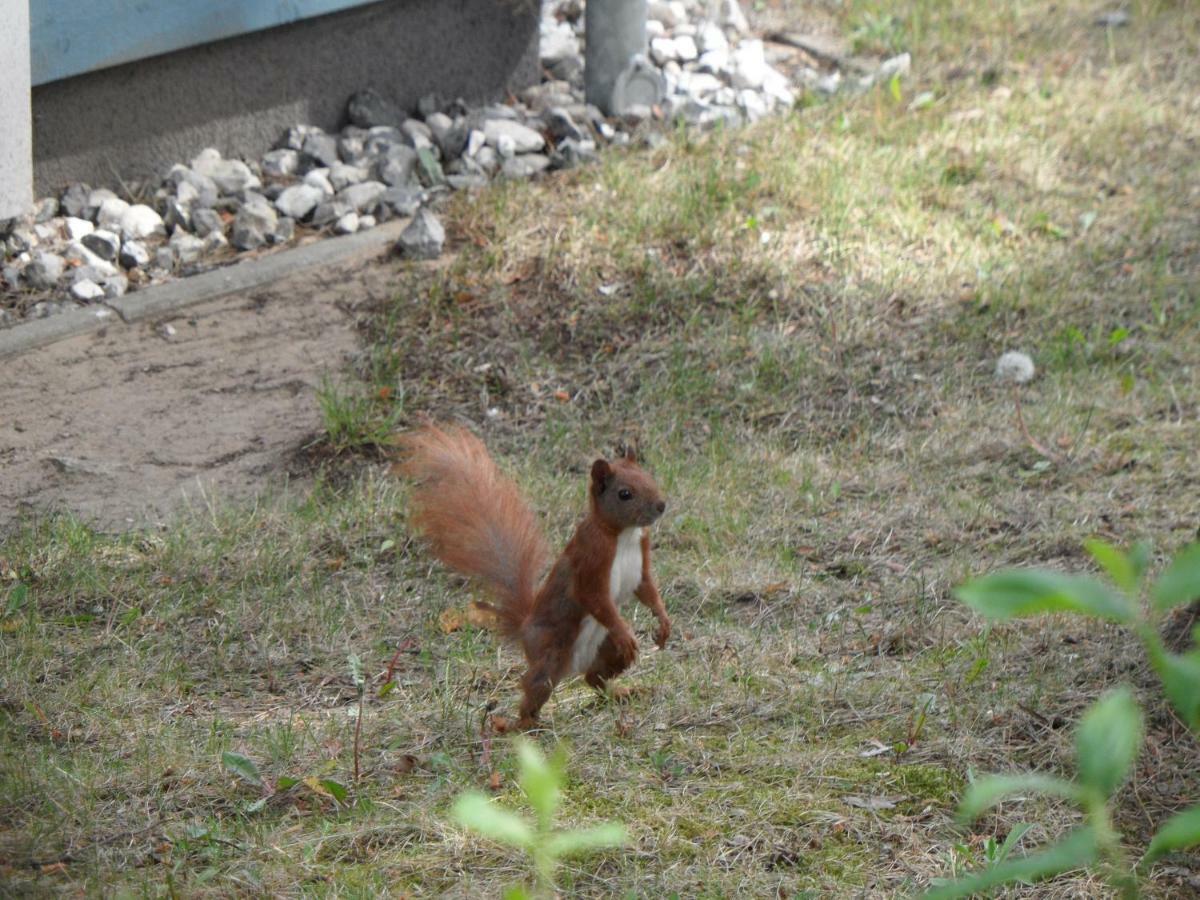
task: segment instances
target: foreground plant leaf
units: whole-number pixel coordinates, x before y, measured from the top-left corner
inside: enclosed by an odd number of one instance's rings
[[[265,787],[264,781],[255,763],[246,756],[236,753],[227,751],[222,754],[222,762],[225,768],[249,783],[260,788]]]
[[[459,824],[485,837],[522,849],[531,848],[534,842],[534,835],[529,823],[522,818],[498,807],[481,794],[471,792],[460,796],[452,808],[452,815]]]
[[[1076,737],[1079,782],[1093,788],[1107,798],[1123,783],[1142,743],[1143,727],[1141,711],[1128,688],[1122,688],[1109,693],[1089,709],[1080,723]]]
[[[1127,623],[1133,621],[1135,613],[1131,602],[1094,579],[1083,576],[1073,576],[1031,569],[1009,569],[970,582],[956,589],[955,594],[960,600],[979,612],[993,618],[1005,619],[1057,612],[1089,614],[1108,620]]]
[[[1165,611],[1176,606],[1200,598],[1200,543],[1193,543],[1178,553],[1155,585],[1153,592],[1154,606],[1161,611]]]
[[[1052,776],[1030,773],[1025,775],[983,777],[971,785],[958,810],[958,817],[965,822],[972,821],[993,805],[1014,794],[1042,794],[1078,801],[1081,793],[1079,787],[1072,782]]]
[[[1200,805],[1196,805],[1176,814],[1166,821],[1152,839],[1141,865],[1148,866],[1163,855],[1200,845]]]
[[[932,889],[923,895],[924,900],[950,900],[980,893],[1002,884],[1017,881],[1029,883],[1038,881],[1076,869],[1087,867],[1095,863],[1100,855],[1094,832],[1087,826],[1071,832],[1064,840],[1048,848],[1021,858],[1004,862],[978,873]]]

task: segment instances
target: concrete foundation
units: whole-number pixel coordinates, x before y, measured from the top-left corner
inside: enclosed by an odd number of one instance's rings
[[[31,202],[30,77],[29,22],[27,0],[0,0],[0,123],[4,126],[0,130],[0,220],[26,212]]]
[[[356,91],[370,86],[405,109],[413,109],[421,96],[431,93],[474,101],[493,99],[538,81],[538,2],[529,0],[391,0],[46,84],[33,89],[34,180],[37,197],[55,193],[72,181],[109,185],[161,175],[172,162],[187,161],[204,147],[213,146],[228,156],[257,156],[271,148],[289,125],[308,122],[332,130],[342,126],[346,101]]]

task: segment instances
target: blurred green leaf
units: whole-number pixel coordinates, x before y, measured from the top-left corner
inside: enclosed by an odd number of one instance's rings
[[[458,823],[481,835],[511,846],[527,849],[534,844],[534,834],[528,822],[519,816],[495,806],[483,795],[472,792],[459,796],[452,809],[452,815]]]
[[[320,779],[319,784],[340,804],[345,804],[348,799],[348,792],[347,788],[338,782],[328,779]]]
[[[1096,789],[1107,798],[1124,782],[1141,746],[1143,728],[1141,711],[1128,688],[1121,688],[1108,693],[1086,712],[1077,730],[1076,739],[1079,782]]]
[[[1151,545],[1146,541],[1137,541],[1129,549],[1128,556],[1134,568],[1136,575],[1139,580],[1144,576],[1149,566],[1151,559]]]
[[[300,783],[300,780],[296,778],[288,776],[282,776],[276,780],[275,787],[275,792],[280,792],[288,790]]]
[[[1160,576],[1153,590],[1154,606],[1162,612],[1181,604],[1200,598],[1200,543],[1193,543],[1179,552],[1165,572]]]
[[[20,611],[25,605],[28,599],[29,589],[27,585],[23,583],[18,583],[9,591],[5,606],[4,616],[9,617]]]
[[[1084,827],[1071,832],[1064,840],[1048,848],[1024,857],[1004,862],[980,872],[932,889],[923,895],[924,900],[950,900],[982,893],[996,886],[1010,882],[1035,882],[1074,869],[1090,866],[1098,860],[1099,852],[1096,836],[1090,828]]]
[[[1166,821],[1154,836],[1141,865],[1147,866],[1165,854],[1187,849],[1200,845],[1200,805],[1196,805],[1176,814]]]
[[[970,821],[1004,798],[1016,794],[1046,794],[1076,801],[1080,799],[1080,789],[1072,782],[1052,776],[1030,773],[1013,776],[988,776],[981,778],[970,786],[958,809],[958,816],[963,821]]]
[[[608,823],[598,826],[556,834],[547,841],[545,849],[555,857],[567,856],[596,849],[621,846],[627,842],[627,831],[621,824]]]
[[[244,780],[258,787],[264,787],[264,781],[255,763],[246,756],[236,753],[226,751],[222,755],[222,762],[225,768]]]
[[[1116,585],[1129,594],[1135,594],[1138,586],[1138,575],[1132,558],[1112,544],[1100,539],[1091,539],[1084,542],[1085,548],[1097,563],[1105,570]]]
[[[1134,618],[1134,611],[1128,599],[1112,591],[1092,578],[1066,575],[1034,569],[1013,569],[998,572],[972,581],[959,587],[955,592],[961,601],[987,616],[1002,619],[1056,612],[1084,613],[1119,622],[1131,622]]]
[[[517,741],[517,752],[520,770],[519,783],[537,814],[540,828],[545,831],[552,825],[554,812],[558,806],[562,776],[557,766],[548,760],[536,745],[525,739]]]
[[[1151,661],[1163,683],[1165,694],[1187,725],[1194,730],[1200,731],[1200,652],[1193,651],[1183,655],[1171,653],[1162,648],[1161,644],[1152,644],[1147,647]]]

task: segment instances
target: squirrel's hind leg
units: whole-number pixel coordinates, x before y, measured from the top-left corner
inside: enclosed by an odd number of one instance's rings
[[[523,699],[520,707],[517,727],[522,730],[527,730],[537,724],[541,708],[549,698],[554,688],[563,675],[569,661],[569,649],[550,645],[539,648],[526,646],[526,650],[529,661],[529,668],[522,680]]]
[[[629,667],[629,663],[623,660],[611,638],[606,638],[600,646],[592,665],[584,675],[585,680],[589,685],[619,702],[627,700],[631,691],[628,687],[612,685],[611,680],[617,677]]]

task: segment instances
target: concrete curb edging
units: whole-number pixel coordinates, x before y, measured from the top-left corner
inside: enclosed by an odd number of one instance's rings
[[[164,284],[129,293],[100,306],[73,309],[47,318],[17,325],[0,332],[0,360],[77,335],[171,313],[192,305],[265,284],[317,266],[348,261],[361,256],[377,255],[391,248],[410,220],[403,218],[348,236],[322,239]]]

